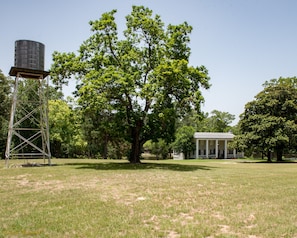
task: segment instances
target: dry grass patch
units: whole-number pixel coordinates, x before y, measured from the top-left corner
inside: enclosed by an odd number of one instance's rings
[[[147,161],[140,165],[131,165],[123,161],[85,160],[54,160],[55,166],[51,167],[13,168],[0,170],[0,197],[1,201],[0,210],[1,215],[0,220],[1,225],[0,236],[5,237],[169,237],[173,238],[182,237],[248,237],[252,238],[279,237],[297,237],[297,228],[296,219],[297,201],[296,192],[297,164],[237,163],[240,161],[221,161],[217,160],[207,161]]]

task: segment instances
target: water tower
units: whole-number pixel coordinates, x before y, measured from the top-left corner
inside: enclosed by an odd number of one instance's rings
[[[20,159],[47,159],[50,166],[51,160],[49,136],[48,113],[48,78],[49,72],[44,71],[44,58],[45,46],[41,43],[35,41],[25,40],[19,40],[15,42],[15,66],[10,69],[9,75],[15,77],[14,89],[12,97],[12,102],[5,155],[5,159],[6,167],[8,167],[8,161],[13,158]]]

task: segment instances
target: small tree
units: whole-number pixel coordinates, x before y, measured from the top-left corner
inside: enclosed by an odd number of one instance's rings
[[[156,159],[159,159],[160,157],[163,159],[167,159],[170,151],[170,146],[165,140],[161,139],[157,140],[159,141],[154,141],[150,140],[145,143],[144,145],[144,149],[149,150],[152,154],[156,155]]]
[[[231,125],[235,118],[235,116],[227,112],[217,111],[219,110],[214,110],[210,113],[197,113],[197,112],[193,110],[185,116],[182,120],[178,121],[178,127],[185,126],[183,125],[195,127],[196,131],[205,132],[228,132],[234,128]]]
[[[176,139],[173,144],[173,149],[176,151],[184,153],[185,159],[187,159],[190,154],[195,148],[195,146],[193,142],[193,137],[196,129],[190,126],[183,126],[179,128],[178,127],[176,135]]]
[[[296,78],[281,78],[278,80],[273,80],[264,84],[264,89],[257,95],[256,95],[254,100],[246,104],[244,113],[241,116],[239,124],[241,134],[236,139],[238,143],[247,148],[251,148],[266,155],[270,162],[272,158],[272,152],[275,151],[277,155],[277,161],[281,161],[284,152],[296,146],[297,132],[297,91],[295,86],[291,82]]]
[[[58,157],[74,157],[83,155],[86,148],[86,143],[83,139],[83,137],[80,126],[80,120],[79,111],[75,109],[68,105],[66,101],[62,100],[49,100],[49,120],[50,134],[51,152],[53,156]]]
[[[229,125],[234,121],[235,117],[235,116],[227,112],[217,111],[219,110],[214,110],[211,112],[211,116],[206,119],[209,128],[211,132],[228,132],[230,131],[232,127]]]

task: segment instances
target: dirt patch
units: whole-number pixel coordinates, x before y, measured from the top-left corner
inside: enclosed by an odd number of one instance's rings
[[[98,181],[94,179],[95,180],[91,180],[79,182],[74,178],[72,178],[65,180],[48,180],[53,176],[49,175],[39,180],[33,180],[30,175],[31,174],[22,174],[24,175],[19,175],[13,178],[12,180],[16,180],[16,183],[17,187],[21,188],[25,188],[26,190],[35,191],[47,190],[50,192],[55,192],[64,190],[75,189],[86,189],[86,190],[95,188]]]
[[[177,232],[173,231],[169,231],[168,235],[165,237],[170,238],[177,238],[181,237]]]

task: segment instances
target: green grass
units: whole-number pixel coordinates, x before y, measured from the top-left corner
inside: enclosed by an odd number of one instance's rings
[[[21,168],[16,165],[25,161],[10,160],[11,169],[4,169],[4,160],[0,160],[0,237],[152,237],[168,237],[172,238],[185,237],[248,237],[252,238],[291,237],[297,237],[297,163],[270,164],[266,163],[246,162],[239,160],[218,160],[156,161],[148,160],[139,165],[131,165],[125,161],[103,160],[63,160],[53,159],[54,166],[32,167]]]

